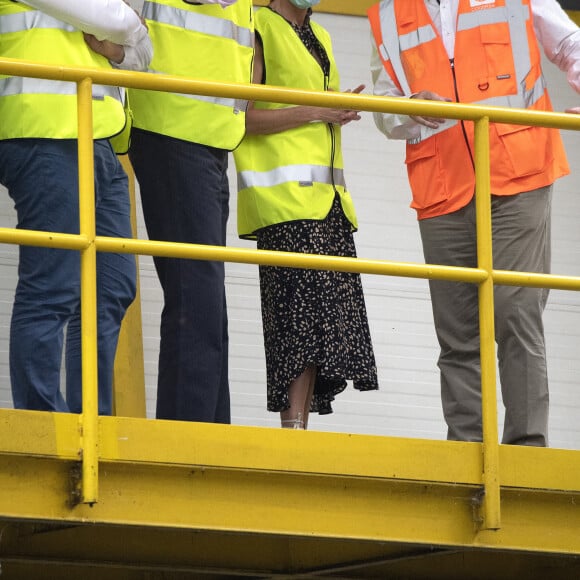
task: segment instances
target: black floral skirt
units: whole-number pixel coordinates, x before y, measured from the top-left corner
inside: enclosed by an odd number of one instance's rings
[[[263,266],[260,269],[261,302],[267,374],[267,409],[277,413],[289,408],[288,390],[291,382],[302,374],[309,365],[314,365],[317,370],[311,411],[323,414],[332,413],[332,400],[346,388],[346,380],[351,380],[356,389],[363,391],[378,389],[377,372],[360,275],[351,273]],[[338,196],[327,218],[321,221],[307,220],[283,223],[265,228],[257,233],[258,249],[353,257],[357,257],[350,222],[345,218]]]

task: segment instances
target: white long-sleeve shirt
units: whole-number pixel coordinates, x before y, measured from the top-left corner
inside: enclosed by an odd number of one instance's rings
[[[580,29],[568,16],[556,0],[530,0],[534,19],[534,27],[537,38],[548,59],[566,73],[569,84],[580,94]],[[441,37],[450,60],[454,56],[457,15],[459,0],[439,0],[424,0],[428,11]],[[414,139],[420,137],[422,127],[406,116],[402,115],[375,113],[374,117],[377,127],[390,139]],[[375,95],[400,97],[405,95],[399,90],[383,67],[373,38],[372,42],[371,67]]]
[[[20,0],[24,3],[87,33],[94,35],[98,40],[108,40],[124,47],[125,56],[123,62],[116,66],[120,68],[131,70],[146,70],[152,57],[153,49],[146,28],[135,11],[122,0]]]

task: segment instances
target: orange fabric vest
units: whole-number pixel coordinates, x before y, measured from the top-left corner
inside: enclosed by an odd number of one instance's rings
[[[515,107],[537,110],[552,110],[542,73],[540,52],[534,31],[530,0],[460,0],[459,4],[454,59],[451,65],[442,41],[422,0],[386,0],[368,10],[372,31],[383,65],[393,81],[406,95],[428,90],[457,102]],[[474,155],[474,123],[469,121],[460,122],[417,143],[407,142],[406,164],[413,197],[412,207],[416,210],[419,220],[450,213],[467,205],[473,197],[475,188]],[[512,195],[550,185],[558,178],[570,172],[559,130],[508,124],[490,124],[491,190],[494,195]],[[395,26],[396,41],[384,32],[389,26]]]

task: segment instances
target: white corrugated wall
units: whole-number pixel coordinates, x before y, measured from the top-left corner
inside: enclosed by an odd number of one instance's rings
[[[334,415],[311,418],[310,428],[318,430],[434,438],[445,438],[445,428],[440,407],[438,372],[436,366],[437,348],[426,281],[365,275],[364,282],[368,311],[379,371],[380,392],[356,393],[350,386],[334,403]],[[404,143],[387,141],[375,128],[370,114],[364,113],[362,121],[345,126],[343,139],[347,182],[355,200],[360,227],[356,237],[359,257],[419,263],[423,261],[415,214],[409,207],[410,197],[404,165]],[[237,424],[278,426],[278,416],[265,411],[265,375],[256,266],[231,264],[227,268],[231,350],[230,369],[233,422]],[[576,391],[580,380],[580,294],[553,290],[545,316],[552,406],[550,434],[552,447],[580,448],[580,394]],[[580,213],[579,176],[575,161],[580,155],[580,135],[567,132],[565,138],[573,173],[556,184],[553,211],[553,273],[580,276],[580,229],[576,221]],[[332,35],[344,90],[365,82],[370,89],[368,65],[370,46],[368,27],[365,18],[320,14],[315,17]],[[151,259],[143,256],[140,260],[147,399],[148,415],[153,416],[154,410],[161,295]],[[16,273],[16,249],[5,245],[0,248],[0,406],[10,406],[7,360],[7,340],[10,311]],[[563,74],[547,63],[546,71],[556,111],[580,103],[580,98],[568,87]],[[228,245],[250,247],[254,244],[239,240],[236,234],[235,179],[233,164],[230,171],[232,194]],[[0,200],[0,226],[13,226],[15,217],[10,199],[3,191]],[[139,237],[146,237],[139,210]]]

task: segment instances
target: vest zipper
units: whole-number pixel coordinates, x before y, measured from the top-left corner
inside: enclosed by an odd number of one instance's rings
[[[336,151],[336,142],[335,129],[332,124],[333,123],[328,123],[329,133],[330,131],[331,144],[330,161],[331,181],[333,189],[336,195],[338,193],[335,182],[334,173],[334,166]],[[324,90],[327,91],[329,84],[329,75],[325,73],[324,78]]]
[[[474,158],[469,142],[467,134],[465,127],[465,120],[460,120],[462,131],[467,148],[471,161],[473,167],[475,168]],[[449,60],[450,64],[453,80],[455,96],[458,103],[461,102],[459,95],[455,70],[454,61],[453,58]]]

